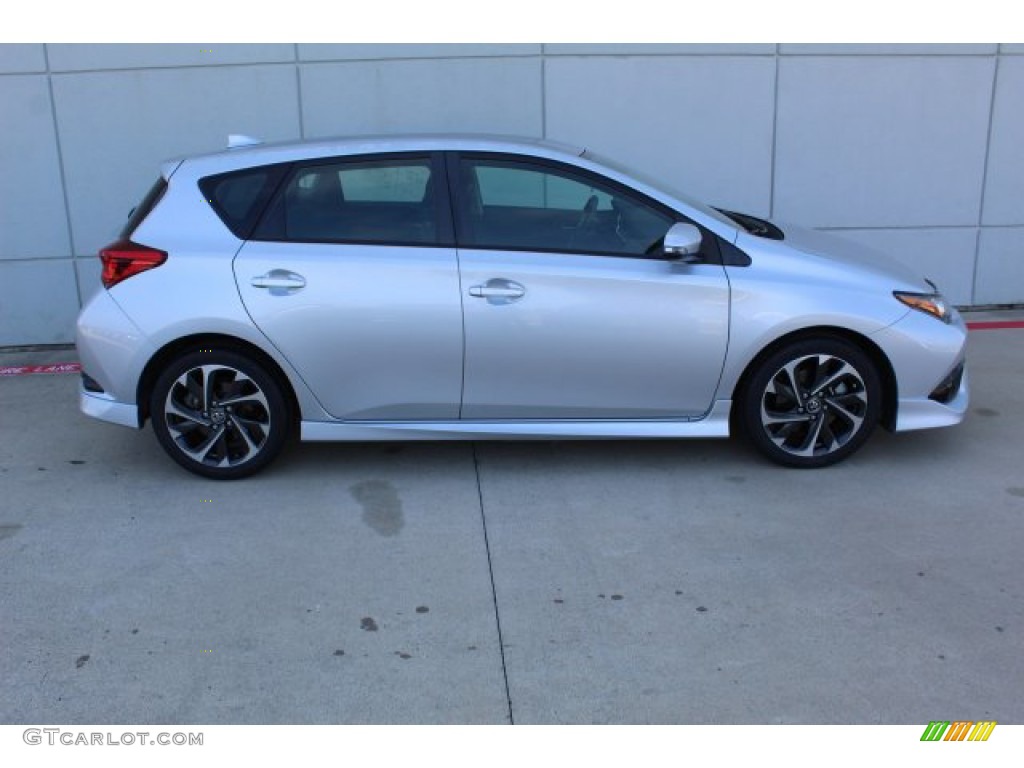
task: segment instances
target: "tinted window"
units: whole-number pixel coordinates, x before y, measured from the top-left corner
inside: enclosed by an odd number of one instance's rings
[[[642,256],[655,248],[674,221],[670,216],[611,185],[590,176],[548,166],[516,161],[464,159],[460,162],[460,244],[471,247],[569,251],[636,256]]]
[[[204,197],[228,228],[239,238],[247,239],[269,198],[287,167],[283,166],[262,166],[254,168],[206,177],[200,181],[199,185]]]
[[[273,202],[256,234],[257,239],[309,242],[345,242],[411,244],[432,244],[438,242],[431,162],[428,158],[411,158],[360,161],[350,160],[297,168]]]
[[[347,201],[374,202],[397,202],[418,203],[424,200],[430,176],[430,169],[428,165],[408,165],[401,166],[368,164],[338,169],[342,198]]]

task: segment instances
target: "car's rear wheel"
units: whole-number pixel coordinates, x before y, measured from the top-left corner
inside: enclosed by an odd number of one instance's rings
[[[798,341],[775,352],[761,362],[748,380],[740,399],[742,429],[757,449],[777,463],[798,468],[822,467],[838,462],[858,450],[869,437],[879,419],[881,400],[880,378],[870,357],[853,344],[838,338],[822,337]]]
[[[288,403],[277,380],[260,364],[234,350],[211,348],[190,352],[173,361],[156,380],[150,399],[150,412],[156,437],[168,454],[183,467],[202,476],[218,479],[234,479],[252,475],[265,467],[282,449],[289,429],[290,417]]]

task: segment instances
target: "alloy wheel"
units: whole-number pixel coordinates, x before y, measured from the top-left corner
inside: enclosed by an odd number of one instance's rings
[[[204,364],[190,368],[176,378],[170,386],[165,399],[163,417],[173,444],[190,460],[204,466],[221,468],[241,466],[255,459],[265,447],[272,428],[272,411],[266,395],[256,382],[242,371],[227,365]]]
[[[864,378],[855,366],[841,357],[828,354],[811,354],[798,357],[784,364],[770,377],[761,397],[760,410],[761,425],[768,438],[780,449],[793,457],[806,458],[828,456],[846,445],[863,429],[869,413],[869,393]]]

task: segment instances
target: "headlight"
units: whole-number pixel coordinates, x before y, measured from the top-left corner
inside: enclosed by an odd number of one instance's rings
[[[952,321],[954,314],[953,310],[941,293],[936,290],[930,293],[919,293],[899,291],[893,291],[894,297],[904,304],[913,309],[927,313],[948,324]],[[936,287],[929,281],[930,286]]]

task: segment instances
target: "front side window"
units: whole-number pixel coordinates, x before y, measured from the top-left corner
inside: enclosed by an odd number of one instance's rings
[[[430,158],[403,158],[399,159],[349,160],[298,167],[278,194],[257,230],[255,239],[312,242],[398,244],[435,244],[438,240],[436,210],[433,195],[433,173]]]
[[[642,257],[654,253],[674,219],[665,213],[610,184],[588,175],[557,167],[520,161],[464,158],[459,163],[460,243],[465,247],[578,252]]]

